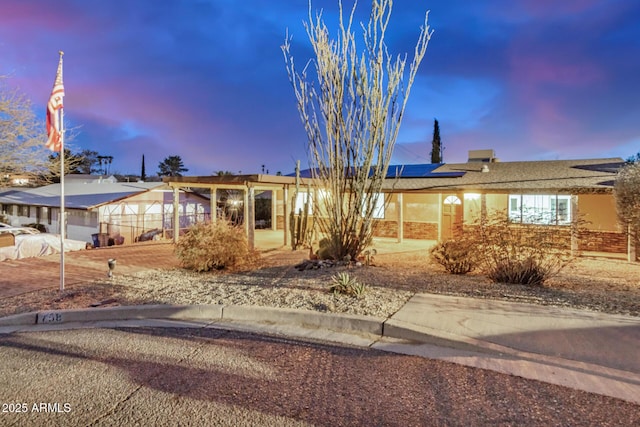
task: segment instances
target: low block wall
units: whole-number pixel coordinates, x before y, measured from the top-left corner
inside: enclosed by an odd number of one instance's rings
[[[579,249],[583,251],[590,251],[614,253],[627,253],[627,235],[624,233],[592,231],[580,232]]]
[[[438,239],[438,223],[407,222],[404,223],[404,224],[404,237],[408,239],[415,239],[434,240]]]
[[[404,222],[403,237],[409,239],[437,240],[438,236],[438,223],[416,222]],[[374,226],[374,237],[398,238],[398,221],[377,221]]]
[[[398,238],[398,225],[397,221],[376,221],[374,224],[373,237],[389,238]]]

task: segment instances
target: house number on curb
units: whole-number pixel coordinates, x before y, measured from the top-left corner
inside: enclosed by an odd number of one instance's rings
[[[38,323],[62,323],[63,319],[62,313],[50,312],[44,312],[46,313],[41,313],[39,314]]]

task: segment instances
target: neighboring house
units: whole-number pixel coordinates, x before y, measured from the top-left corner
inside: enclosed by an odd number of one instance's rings
[[[613,184],[619,169],[625,162],[620,158],[575,160],[507,162],[498,162],[492,150],[471,150],[468,162],[459,164],[394,165],[389,168],[388,178],[378,199],[379,207],[376,211],[375,237],[394,238],[401,242],[405,239],[443,240],[452,237],[462,224],[471,223],[482,215],[488,215],[496,211],[503,211],[513,223],[532,223],[555,228],[562,235],[566,236],[566,246],[584,251],[616,253],[621,254],[632,253],[635,260],[635,242],[631,242],[617,220]],[[274,229],[283,230],[285,244],[287,244],[288,222],[295,191],[295,178],[291,176],[245,175],[229,177],[185,177],[164,179],[173,188],[193,187],[245,189],[247,204],[253,205],[252,197],[265,190],[274,194],[272,213]],[[309,170],[301,172],[301,185],[295,206],[301,206],[307,196],[307,184],[311,190],[311,198],[317,192]],[[579,235],[571,233],[572,225],[584,221],[584,230]],[[247,207],[244,215],[251,221]]]
[[[86,175],[66,175],[64,188],[67,238],[105,245],[111,238],[116,242],[132,243],[149,230],[173,230],[174,193],[167,185],[160,182],[119,182],[113,177],[104,178]],[[14,226],[35,223],[44,225],[49,233],[59,233],[60,205],[61,184],[53,184],[41,187],[21,190],[14,189],[0,193],[0,211]],[[207,197],[190,192],[180,191],[178,205],[179,222],[181,228],[208,217],[210,203]]]
[[[34,185],[36,180],[33,175],[25,174],[21,174],[7,173],[0,176],[0,184],[5,185],[11,187],[25,187]]]

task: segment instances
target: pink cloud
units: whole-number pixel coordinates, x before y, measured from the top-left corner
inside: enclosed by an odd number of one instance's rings
[[[510,63],[512,82],[517,82],[521,85],[555,84],[565,86],[585,86],[604,80],[604,73],[599,66],[586,60],[578,59],[569,61],[567,58],[563,60],[556,57],[528,56],[518,52],[511,56]]]
[[[0,20],[4,28],[11,27],[20,29],[19,35],[26,36],[35,29],[43,29],[59,31],[75,25],[74,14],[73,12],[64,8],[64,3],[56,2],[47,3],[48,7],[41,3],[22,1],[11,1],[3,2]]]

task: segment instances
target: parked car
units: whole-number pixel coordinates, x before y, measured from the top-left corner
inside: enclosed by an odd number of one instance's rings
[[[10,233],[14,235],[29,234],[40,234],[40,231],[38,229],[30,227],[14,226],[0,222],[0,233]]]

